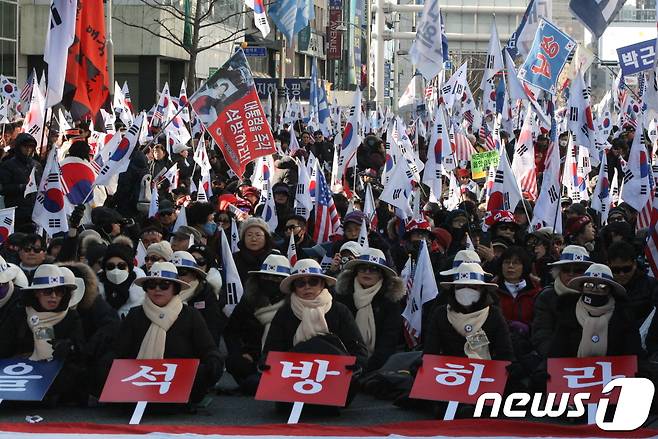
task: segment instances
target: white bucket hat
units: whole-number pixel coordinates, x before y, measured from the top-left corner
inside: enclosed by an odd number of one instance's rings
[[[73,284],[77,287],[72,291],[70,300],[69,301],[69,308],[73,307],[80,303],[84,296],[85,292],[85,287],[84,280],[75,276],[73,272],[69,268],[65,267],[59,267],[59,268],[63,275],[64,279],[67,284]]]
[[[145,281],[146,282],[153,279],[170,281],[179,284],[183,288],[187,288],[191,286],[188,283],[178,279],[178,272],[176,266],[170,262],[155,262],[152,266],[147,276],[138,278],[133,283],[141,287]]]
[[[594,263],[595,264],[590,265],[583,275],[575,278],[569,282],[568,287],[574,289],[580,290],[585,282],[600,283],[608,284],[611,288],[611,293],[618,296],[622,296],[626,294],[626,289],[620,284],[615,281],[611,270],[607,265]]]
[[[29,287],[22,289],[25,290],[38,290],[51,288],[64,287],[71,291],[73,291],[76,287],[74,280],[66,280],[62,271],[58,266],[51,264],[42,264],[36,269],[31,283]]]
[[[318,277],[324,279],[328,286],[332,286],[335,285],[336,279],[330,276],[325,275],[319,263],[312,259],[300,259],[294,266],[289,277],[286,277],[281,283],[280,288],[282,292],[291,293],[291,286],[295,279],[303,277]]]
[[[285,256],[273,254],[269,254],[261,266],[260,270],[253,271],[249,271],[248,274],[274,275],[276,276],[289,277],[291,270],[290,262]]]
[[[385,275],[392,276],[397,276],[397,272],[396,272],[386,264],[386,258],[384,254],[380,249],[372,248],[367,248],[356,258],[347,262],[343,268],[347,270],[354,270],[361,265],[372,265],[382,270]]]
[[[463,263],[472,263],[481,264],[481,260],[479,256],[475,251],[471,250],[460,250],[455,256],[453,262],[452,269],[442,271],[438,274],[445,276],[453,275],[457,273],[457,268]]]
[[[498,284],[485,282],[485,276],[486,274],[480,265],[476,263],[471,263],[465,262],[458,266],[457,268],[452,282],[441,282],[440,285],[443,288],[461,285],[476,286],[483,286],[492,289],[498,288]]]
[[[348,241],[341,246],[339,250],[339,253],[344,251],[348,251],[350,252],[356,257],[360,256],[364,251],[363,247],[361,245],[354,241]]]
[[[586,264],[592,264],[592,261],[590,259],[589,254],[585,248],[577,245],[567,245],[563,250],[558,261],[546,265],[553,266],[557,266],[577,263]]]
[[[174,252],[170,262],[174,264],[178,270],[180,268],[192,270],[200,276],[205,279],[207,273],[203,271],[196,262],[195,258],[187,251],[177,251]]]

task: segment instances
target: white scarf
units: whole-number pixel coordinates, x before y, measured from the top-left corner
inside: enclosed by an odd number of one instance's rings
[[[283,305],[285,302],[283,299],[273,304],[258,308],[254,312],[254,316],[264,327],[261,343],[261,347],[263,347],[265,343],[270,327],[272,321],[276,313]]]
[[[374,352],[376,337],[376,328],[373,310],[371,304],[372,300],[382,287],[383,279],[381,279],[375,284],[368,288],[363,288],[355,276],[354,281],[354,288],[353,299],[357,311],[355,319],[356,323],[368,349],[370,356]]]
[[[53,339],[46,336],[54,333],[54,326],[61,322],[67,314],[68,308],[63,311],[57,312],[39,312],[28,306],[26,309],[28,326],[31,330],[33,334],[34,344],[34,349],[32,355],[28,358],[33,361],[48,360],[52,360],[53,356],[53,346],[48,341]]]
[[[325,319],[325,314],[331,309],[332,303],[332,297],[327,289],[324,289],[315,299],[309,300],[303,299],[293,293],[291,296],[291,308],[295,316],[301,320],[293,339],[293,346],[299,343],[310,339],[315,336],[329,333],[328,325]]]
[[[195,279],[194,281],[190,282],[189,281],[190,287],[183,290],[178,294],[178,296],[183,303],[187,304],[189,300],[193,298],[196,295],[198,286],[199,286],[199,281]]]
[[[141,344],[137,359],[163,359],[164,355],[167,332],[177,319],[182,309],[183,303],[176,294],[167,305],[163,307],[158,306],[153,303],[148,296],[145,296],[142,306],[146,316],[152,322],[144,337]]]
[[[615,307],[615,301],[613,297],[610,297],[608,303],[602,306],[596,307],[586,304],[582,300],[578,300],[575,311],[578,322],[582,327],[582,335],[578,350],[577,357],[582,358],[597,356],[604,356],[607,354],[608,336],[608,325]]]
[[[554,284],[554,289],[557,295],[561,296],[565,294],[580,294],[580,291],[573,289],[569,288],[563,284],[559,276],[558,275],[555,279]]]
[[[481,329],[488,316],[490,307],[488,306],[478,311],[466,314],[459,313],[454,311],[448,305],[447,314],[448,320],[456,331],[467,340],[464,346],[464,352],[467,357],[471,358],[487,360],[491,359],[488,342],[483,346],[476,346],[474,349],[469,342],[469,338],[476,336],[481,337],[486,337],[486,333]],[[466,328],[470,329],[467,332]]]

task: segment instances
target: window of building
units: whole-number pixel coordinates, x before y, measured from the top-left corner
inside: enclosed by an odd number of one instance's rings
[[[17,2],[9,0],[0,0],[0,73],[14,80],[16,76],[17,44]]]

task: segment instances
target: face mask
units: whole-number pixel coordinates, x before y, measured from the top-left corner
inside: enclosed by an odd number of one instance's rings
[[[217,230],[217,224],[214,222],[208,222],[210,223],[205,223],[203,227],[205,233],[209,236],[210,236],[214,235]]]
[[[599,307],[604,305],[608,303],[610,297],[606,294],[588,293],[583,293],[582,298],[583,303],[595,307]]]
[[[0,286],[0,300],[5,298],[7,294],[9,291],[10,287],[9,283],[3,284],[5,285]]]
[[[128,279],[129,273],[127,270],[123,270],[116,268],[106,272],[106,277],[108,281],[116,285],[122,284],[124,282]]]
[[[563,140],[559,141],[560,148],[561,147],[566,147],[568,142],[566,140]]]
[[[455,291],[455,298],[457,302],[461,305],[466,307],[472,305],[478,301],[481,296],[481,292],[478,290],[470,288],[460,288]]]

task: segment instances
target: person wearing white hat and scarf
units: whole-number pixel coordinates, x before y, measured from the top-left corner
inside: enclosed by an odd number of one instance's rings
[[[348,307],[355,317],[357,325],[368,349],[369,357],[367,371],[380,368],[390,356],[396,352],[398,347],[402,343],[403,323],[401,314],[402,306],[400,302],[405,294],[404,284],[396,272],[386,265],[385,255],[380,249],[368,248],[358,257],[345,265],[345,269],[337,278],[335,298]]]
[[[191,402],[199,402],[219,378],[223,367],[217,347],[202,316],[196,309],[183,304],[179,296],[181,289],[190,285],[179,279],[176,267],[171,262],[156,262],[152,266],[148,276],[136,279],[135,283],[144,288],[146,295],[142,306],[132,308],[126,317],[122,322],[114,349],[117,358],[146,359],[181,358],[196,358],[200,361],[191,395]]]

